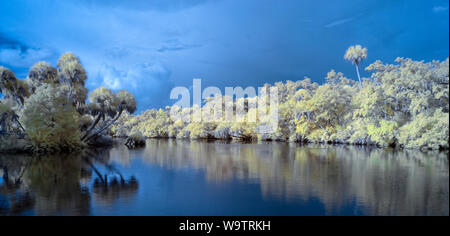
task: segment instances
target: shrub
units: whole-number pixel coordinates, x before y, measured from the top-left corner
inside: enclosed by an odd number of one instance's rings
[[[21,118],[21,122],[25,127],[28,139],[30,140],[34,151],[51,151],[72,150],[77,149],[83,145],[80,139],[80,133],[78,121],[79,115],[71,104],[68,104],[67,95],[58,89],[49,85],[37,88],[36,92],[26,100]]]
[[[380,126],[376,126],[372,124],[371,123],[368,127],[368,135],[370,136],[371,140],[376,142],[377,143],[381,146],[385,147],[387,146],[391,146],[395,144],[396,135],[398,127],[398,126],[397,122],[393,121],[380,120]]]
[[[136,147],[145,146],[146,140],[142,133],[140,132],[133,132],[128,138],[125,144],[127,147],[132,148]]]
[[[449,149],[449,114],[444,112],[440,109],[434,112],[431,116],[424,114],[420,114],[412,121],[400,128],[399,143],[403,146],[407,148],[434,149]]]

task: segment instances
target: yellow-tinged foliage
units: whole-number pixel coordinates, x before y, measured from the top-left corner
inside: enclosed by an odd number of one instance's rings
[[[27,137],[31,142],[35,151],[49,151],[72,150],[80,148],[82,144],[80,140],[80,133],[78,120],[79,115],[71,104],[68,104],[66,94],[50,85],[39,87],[36,91],[25,103],[22,117],[20,119],[26,130]]]
[[[398,64],[390,65],[377,61],[366,68],[373,73],[370,79],[363,78],[361,88],[358,83],[345,77],[342,73],[332,70],[327,74],[326,83],[320,86],[311,82],[309,78],[295,82],[289,81],[285,83],[279,82],[274,85],[265,84],[264,88],[277,87],[279,96],[278,113],[278,127],[273,133],[258,133],[258,127],[267,124],[272,117],[262,114],[256,109],[247,106],[256,98],[248,98],[233,102],[230,98],[222,97],[208,98],[205,105],[201,107],[196,106],[189,108],[168,107],[164,110],[151,110],[137,116],[128,115],[114,127],[115,132],[141,131],[146,137],[164,137],[197,139],[212,138],[216,139],[275,140],[295,142],[324,142],[387,146],[398,146],[407,148],[448,149],[448,114],[449,110],[448,99],[448,61],[427,63],[398,58]],[[239,109],[247,112],[241,121],[230,121],[225,119],[225,110],[218,118],[213,112],[216,105],[235,107],[234,114]],[[174,122],[169,117],[171,109],[184,118]],[[249,114],[254,113],[258,114],[257,121],[249,121]],[[192,119],[195,117],[202,117],[201,121]],[[244,107],[237,106],[240,102]],[[259,97],[263,100],[268,98]]]
[[[361,45],[356,45],[348,48],[345,54],[344,58],[349,61],[350,61],[355,64],[359,64],[362,60],[367,58],[367,49],[362,47]]]
[[[75,54],[69,52],[64,54],[58,59],[57,65],[58,67],[58,74],[60,82],[64,83],[75,84],[83,84],[83,86],[86,79],[87,79],[87,75],[85,70],[82,65],[79,59]]]
[[[133,95],[124,89],[116,94],[109,89],[101,87],[93,91],[89,98],[91,104],[86,104],[88,90],[85,86],[87,74],[79,58],[72,53],[65,53],[59,58],[56,69],[48,62],[38,62],[29,69],[28,77],[24,80],[17,79],[12,71],[0,65],[0,135],[16,135],[23,136],[32,144],[34,151],[52,151],[77,149],[86,143],[95,144],[95,140],[100,136],[111,132],[107,129],[116,122],[123,113],[133,113],[136,109],[137,104]],[[132,123],[124,136],[128,134],[138,122]]]
[[[78,57],[71,53],[62,54],[55,69],[47,62],[38,62],[31,68],[27,79],[19,81],[9,69],[0,66],[0,92],[3,96],[0,102],[0,126],[12,126],[17,131],[21,123],[14,121],[18,116],[25,127],[26,134],[36,149],[70,149],[81,145],[80,136],[86,141],[103,133],[124,137],[140,133],[143,137],[203,139],[207,138],[253,140],[275,140],[295,142],[322,142],[364,144],[373,144],[381,146],[399,146],[409,148],[436,149],[448,149],[449,105],[449,60],[425,62],[402,58],[397,58],[395,64],[385,64],[378,60],[365,68],[372,73],[370,78],[360,78],[359,66],[367,56],[367,49],[357,45],[348,49],[344,57],[356,65],[359,83],[345,77],[342,73],[332,70],[327,73],[324,84],[312,83],[309,78],[299,81],[278,82],[273,85],[265,84],[264,89],[276,88],[278,92],[278,113],[269,115],[269,110],[262,112],[251,105],[259,100],[268,105],[270,96],[261,94],[257,97],[241,98],[236,101],[226,96],[207,97],[203,106],[183,107],[168,107],[164,110],[148,110],[137,116],[131,115],[136,109],[136,100],[132,94],[124,90],[116,93],[105,87],[98,88],[89,94],[89,104],[85,104],[88,92],[85,87],[86,73]],[[258,133],[260,128],[270,123],[274,118],[278,125],[274,132]],[[225,107],[233,108],[231,114],[235,119],[238,112],[245,112],[241,119],[231,121],[226,118]],[[180,116],[182,120],[171,120],[171,111]],[[257,115],[256,120],[251,119],[253,114]],[[216,113],[216,108],[220,108],[222,112]]]
[[[425,113],[420,114],[413,120],[407,124],[400,128],[400,133],[398,138],[401,145],[408,148],[431,149],[436,149],[443,148],[448,149],[449,145],[449,113],[444,113],[441,109],[437,109],[433,114],[429,115]]]
[[[381,120],[379,125],[377,126],[373,124],[369,124],[367,128],[368,134],[370,136],[371,140],[375,142],[381,146],[390,146],[395,144],[395,139],[397,132],[398,126],[397,122],[393,121],[391,121]]]

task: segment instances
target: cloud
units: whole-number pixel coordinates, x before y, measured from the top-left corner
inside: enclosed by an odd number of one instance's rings
[[[31,48],[15,39],[9,37],[0,33],[0,65],[4,65],[8,67],[19,68],[25,68],[27,69],[35,63],[43,60],[50,59],[54,54],[51,50],[45,49]]]
[[[0,64],[6,65],[11,67],[22,68],[29,68],[35,63],[39,61],[47,60],[53,57],[54,53],[49,50],[45,49],[36,49],[30,48],[23,50],[20,48],[0,48]]]
[[[355,19],[353,18],[348,18],[344,19],[341,19],[330,23],[324,26],[327,28],[333,27],[344,24],[353,20]]]
[[[126,48],[117,47],[113,47],[111,48],[105,49],[105,56],[114,59],[121,59],[130,55],[130,50]]]
[[[158,52],[174,51],[178,51],[190,49],[202,46],[199,44],[186,44],[181,42],[177,39],[169,39],[171,40],[167,40],[158,50]]]
[[[20,48],[21,50],[25,50],[27,47],[18,41],[8,37],[0,32],[0,48]]]
[[[448,11],[449,8],[448,7],[440,6],[437,6],[433,7],[433,12],[438,13]]]
[[[122,89],[122,78],[126,77],[123,72],[118,71],[115,67],[107,65],[103,65],[100,69],[98,73],[98,77],[103,80],[102,81],[102,85],[106,87],[111,89],[116,90]]]
[[[87,84],[90,90],[103,84],[114,89],[135,89],[144,98],[135,95],[140,105],[156,102],[155,108],[167,105],[162,99],[154,98],[154,94],[166,99],[170,93],[152,89],[159,87],[166,88],[171,81],[178,86],[190,86],[192,78],[202,78],[207,86],[255,86],[287,79],[302,78],[306,75],[320,83],[331,65],[347,74],[353,73],[353,68],[341,59],[346,47],[358,43],[366,45],[371,51],[370,57],[388,62],[398,56],[408,57],[426,60],[448,58],[448,22],[439,17],[428,17],[423,11],[440,16],[448,14],[448,4],[422,0],[396,1],[359,0],[352,4],[344,4],[339,1],[309,1],[287,0],[282,2],[253,0],[244,1],[198,0],[129,0],[86,0],[56,1],[51,5],[36,1],[11,0],[3,2],[0,17],[0,48],[3,60],[24,68],[19,70],[8,65],[16,74],[21,71],[26,76],[29,65],[43,59],[55,65],[58,56],[69,50],[79,56],[89,76]],[[56,56],[45,59],[49,52],[57,52]],[[147,80],[155,84],[143,90]],[[39,56],[32,57],[31,50],[36,50]],[[433,53],[437,50],[443,50],[440,54]],[[145,62],[158,62],[149,65]]]
[[[125,70],[121,70],[109,65],[103,65],[98,74],[98,78],[103,86],[110,88],[116,91],[123,89],[127,90],[134,94],[138,102],[138,111],[154,108],[158,108],[165,104],[169,104],[169,98],[170,92],[174,85],[170,78],[171,72],[165,66],[160,63],[145,63],[134,65]]]

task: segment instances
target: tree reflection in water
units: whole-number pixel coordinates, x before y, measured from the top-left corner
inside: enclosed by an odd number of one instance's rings
[[[114,160],[111,160],[110,152],[114,152],[113,150],[120,150],[122,147],[117,147],[112,150],[103,150],[102,155],[96,154],[92,154],[88,155],[92,158],[85,158],[85,162],[89,164],[89,165],[96,175],[93,182],[93,193],[94,199],[97,204],[107,205],[111,205],[119,199],[123,200],[127,200],[132,198],[136,195],[139,185],[137,179],[132,175],[128,180],[124,178],[119,169],[114,166],[113,162],[119,159],[126,160],[130,156],[122,152],[123,156],[121,154],[120,158]],[[101,164],[105,170],[108,174],[102,175],[92,162],[94,159],[96,163]]]
[[[117,198],[125,196],[130,197],[136,194],[138,186],[138,180],[133,176],[126,180],[120,172],[109,163],[109,151],[90,151],[86,153],[74,155],[58,155],[34,157],[16,155],[12,156],[0,155],[0,174],[2,178],[0,185],[0,215],[17,215],[21,214],[50,215],[90,215],[92,192],[96,200],[111,202]],[[98,166],[102,168],[102,173],[98,170]],[[120,180],[117,180],[116,175],[120,176]]]
[[[307,203],[313,199],[317,199],[324,204],[327,214],[339,214],[342,208],[355,205],[367,215],[449,215],[449,166],[447,153],[425,153],[418,151],[398,151],[387,149],[373,149],[350,146],[303,146],[292,144],[272,142],[262,143],[205,142],[173,140],[148,140],[145,149],[129,150],[124,146],[119,146],[109,150],[98,150],[79,155],[35,157],[0,155],[0,215],[87,215],[94,214],[92,209],[103,209],[118,203],[123,207],[137,199],[138,188],[155,190],[150,181],[144,182],[149,186],[140,186],[137,179],[131,175],[125,176],[121,171],[126,167],[133,173],[139,172],[138,178],[156,177],[146,172],[151,168],[162,167],[154,170],[160,174],[166,170],[193,169],[205,173],[206,183],[216,186],[236,180],[241,183],[259,184],[263,200],[282,202],[295,204],[299,202]],[[140,196],[145,204],[152,205],[147,196]],[[157,208],[163,210],[172,206],[168,205]],[[145,212],[149,214],[157,214],[161,212]]]
[[[449,167],[447,153],[425,153],[418,151],[397,151],[389,149],[374,149],[351,146],[302,146],[294,144],[271,142],[255,144],[248,144],[217,142],[206,142],[167,140],[148,140],[142,158],[148,162],[168,168],[184,168],[188,167],[204,170],[209,181],[220,182],[235,178],[243,181],[257,183],[261,186],[262,195],[267,198],[278,198],[285,201],[307,200],[313,197],[318,198],[325,206],[328,213],[338,212],[342,206],[354,201],[365,209],[365,214],[374,215],[449,215]]]

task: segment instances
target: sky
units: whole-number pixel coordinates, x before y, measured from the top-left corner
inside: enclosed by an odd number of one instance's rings
[[[306,76],[319,83],[323,83],[327,73],[332,69],[343,72],[345,76],[356,80],[355,68],[343,59],[345,51],[351,45],[360,44],[368,49],[368,58],[363,62],[362,68],[379,59],[386,63],[393,63],[396,57],[407,57],[416,60],[445,60],[449,55],[449,0],[443,0],[283,0],[108,0],[69,0],[65,1],[47,0],[7,0],[0,3],[0,65],[10,68],[20,78],[26,78],[29,68],[38,61],[47,61],[55,66],[59,56],[65,52],[72,52],[79,56],[88,74],[87,86],[91,91],[101,85],[116,90],[127,89],[136,96],[139,111],[164,107],[173,103],[169,96],[172,88],[178,86],[191,87],[193,78],[202,78],[202,86],[233,87],[261,86],[266,83],[290,80],[301,80]],[[362,76],[370,76],[364,70]]]

